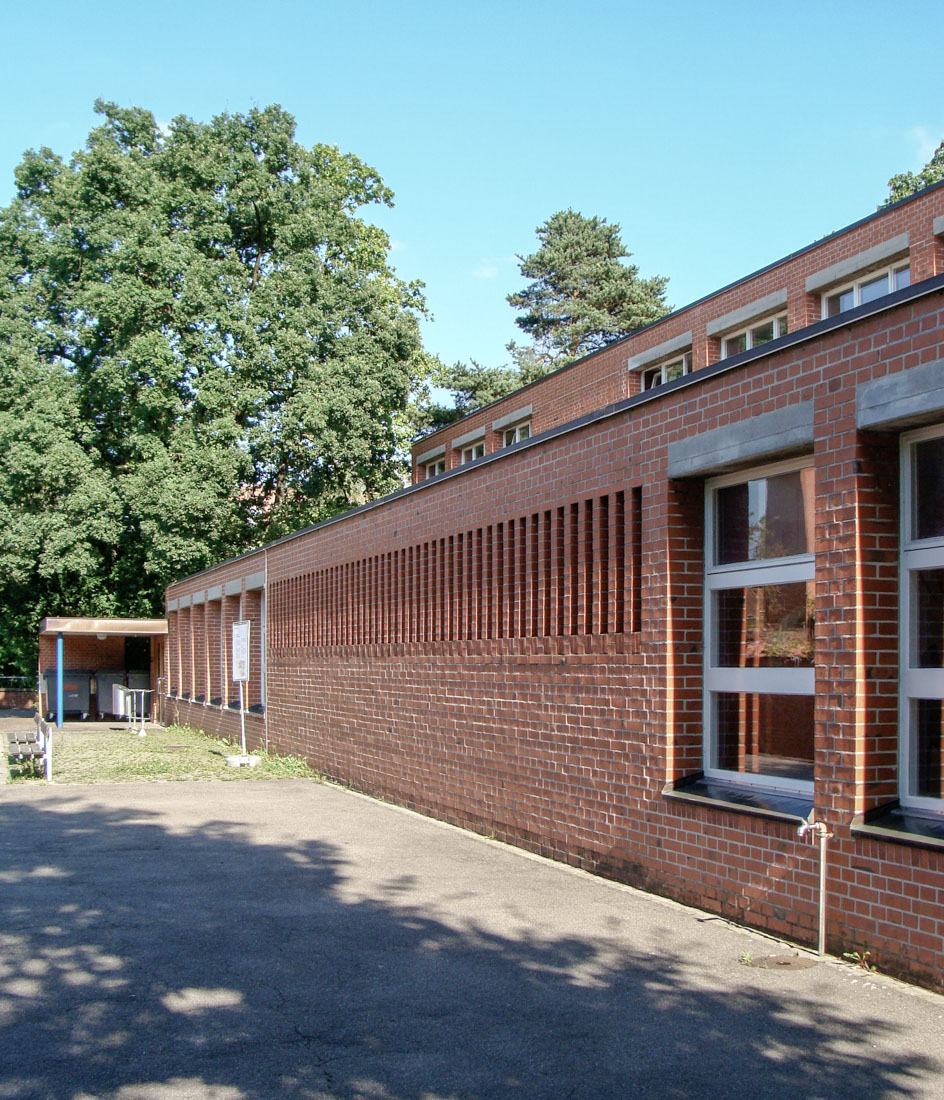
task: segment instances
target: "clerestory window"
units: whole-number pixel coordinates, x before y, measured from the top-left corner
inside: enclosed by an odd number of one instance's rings
[[[531,420],[526,420],[504,429],[503,436],[503,446],[507,447],[530,438],[531,432]]]
[[[727,358],[760,346],[787,334],[788,330],[788,320],[786,312],[775,316],[761,319],[744,329],[724,337],[722,341],[722,358]]]
[[[677,355],[642,371],[642,390],[649,390],[690,373],[692,360],[691,352],[687,351],[681,355]]]
[[[484,441],[480,441],[462,449],[461,452],[461,464],[466,464],[484,456],[485,454],[485,445]]]
[[[879,298],[910,285],[910,266],[906,263],[893,266],[878,272],[874,271],[843,287],[829,291],[822,296],[822,318],[832,317]]]

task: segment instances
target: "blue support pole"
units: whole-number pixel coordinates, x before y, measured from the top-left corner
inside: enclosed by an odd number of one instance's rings
[[[60,632],[57,636],[56,650],[57,656],[57,698],[56,721],[57,728],[62,728],[63,722],[64,686],[63,682],[64,672],[63,666],[64,660],[64,651],[63,636]]]

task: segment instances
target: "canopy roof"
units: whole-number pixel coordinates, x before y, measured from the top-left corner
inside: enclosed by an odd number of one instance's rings
[[[143,636],[167,635],[167,619],[106,619],[84,618],[44,618],[40,625],[40,634],[106,635]]]

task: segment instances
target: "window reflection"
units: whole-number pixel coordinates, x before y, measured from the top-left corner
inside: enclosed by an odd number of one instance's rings
[[[794,583],[727,589],[717,592],[718,653],[717,664],[725,667],[774,667],[811,668],[814,662],[814,586],[812,581]]]
[[[732,771],[808,781],[814,778],[813,758],[814,744],[814,700],[812,696],[738,693],[718,693],[716,697],[717,767]]]
[[[914,573],[917,617],[917,644],[916,648],[917,668],[944,668],[944,569],[921,570]]]
[[[862,283],[860,289],[860,302],[863,304],[872,301],[889,293],[889,282],[887,274],[884,273],[877,278]]]
[[[728,564],[812,553],[813,468],[798,471],[749,481],[718,489],[716,496],[716,515],[717,533],[716,564]]]
[[[920,539],[944,536],[944,436],[917,443],[914,448],[914,515],[913,520],[915,529],[913,537]]]
[[[826,301],[826,315],[831,317],[852,309],[855,304],[855,293],[853,287],[843,292],[828,297]]]
[[[751,330],[751,343],[752,347],[757,347],[765,343],[770,342],[775,338],[774,321],[771,321],[756,327]]]
[[[916,789],[914,793],[921,797],[944,798],[944,783],[942,783],[942,763],[944,763],[944,701],[937,699],[923,699],[915,701],[917,742]]]

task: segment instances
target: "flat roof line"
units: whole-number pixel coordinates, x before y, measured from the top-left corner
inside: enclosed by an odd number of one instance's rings
[[[131,636],[152,636],[168,634],[167,619],[101,619],[68,617],[58,618],[48,617],[41,620],[39,635],[53,634]]]
[[[611,350],[711,299],[752,280],[815,249],[834,239],[861,227],[891,211],[915,201],[928,194],[944,187],[944,181],[940,181],[887,206],[881,206],[876,211],[816,240],[805,246],[712,291],[667,313],[658,319],[608,343],[605,347],[593,351],[544,375],[525,384],[508,394],[476,409],[425,436],[421,436],[412,441],[412,447],[454,427],[463,421],[507,400],[511,397],[541,383],[557,374],[578,366],[603,353]]]

